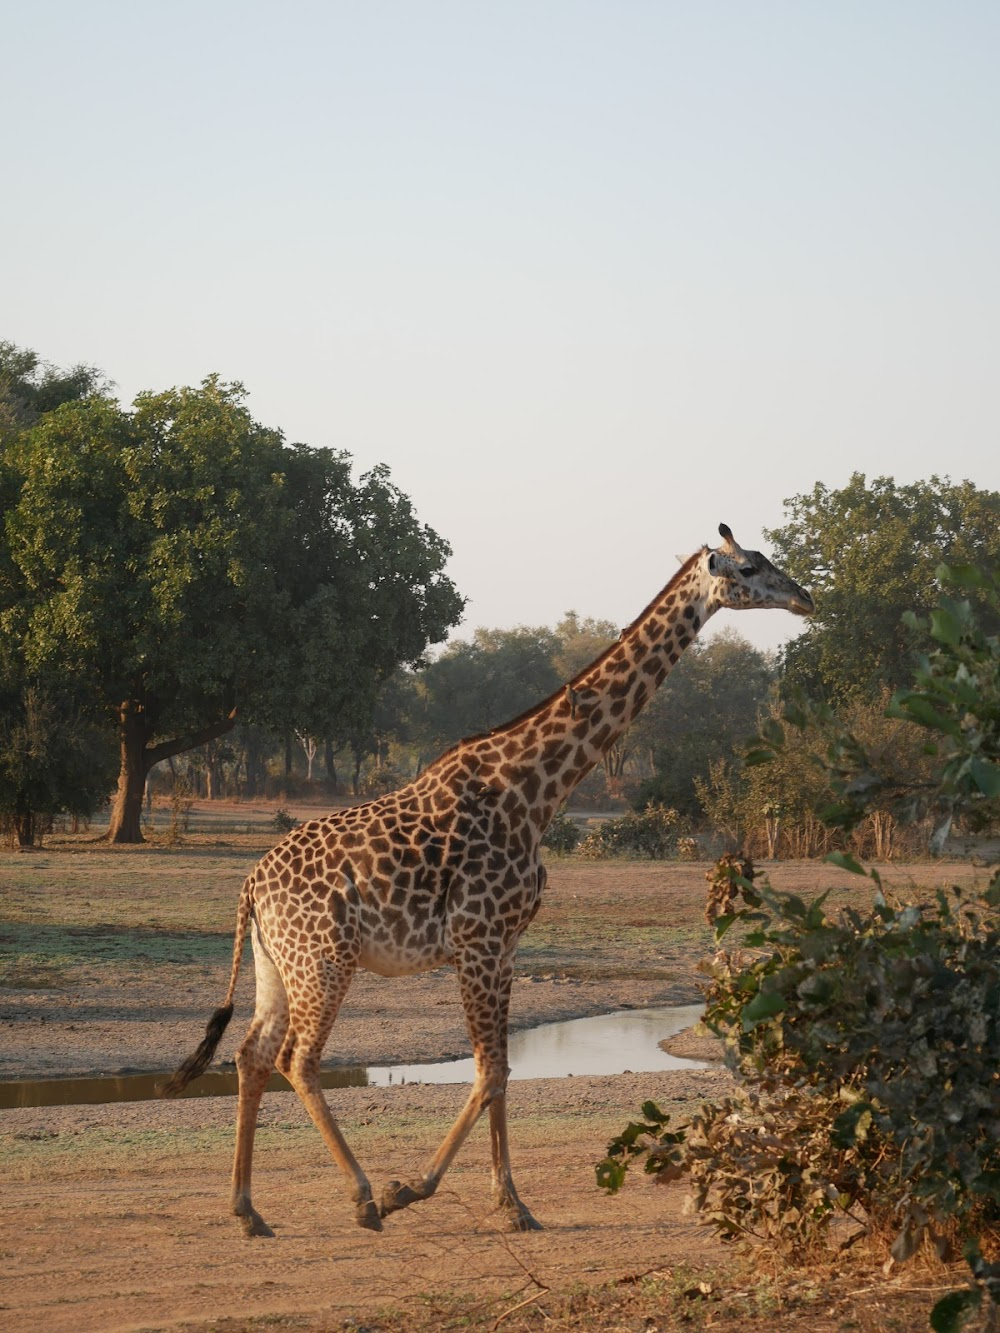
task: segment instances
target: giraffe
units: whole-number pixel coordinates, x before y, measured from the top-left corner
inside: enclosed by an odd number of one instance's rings
[[[480,1114],[489,1109],[493,1201],[514,1231],[541,1229],[518,1195],[512,1178],[506,1115],[508,1012],[517,943],[538,910],[546,879],[540,839],[559,806],[633,720],[707,621],[718,609],[783,608],[799,615],[812,614],[812,597],[758,552],[742,550],[722,523],[720,548],[697,550],[614,644],[548,699],[504,725],[456,744],[399,791],[299,826],[263,857],[243,883],[238,906],[231,977],[224,1003],[210,1018],[205,1038],[162,1091],[174,1096],[207,1067],[233,1011],[233,997],[246,935],[250,931],[257,977],[254,1018],[237,1055],[239,1086],[231,1207],[249,1236],[274,1235],[251,1202],[251,1166],[258,1107],[269,1075],[276,1066],[300,1097],[350,1187],[358,1225],[378,1232],[386,1215],[432,1195]],[[406,1183],[390,1180],[377,1204],[368,1179],[351,1152],[319,1086],[320,1059],[343,999],[358,966],[390,979],[445,965],[455,965],[475,1062],[475,1078],[468,1099],[423,1174]]]

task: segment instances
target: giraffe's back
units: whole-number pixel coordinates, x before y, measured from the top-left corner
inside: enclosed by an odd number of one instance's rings
[[[263,942],[276,963],[305,951],[315,959],[345,959],[385,976],[412,974],[453,961],[458,950],[472,945],[506,947],[535,914],[541,887],[540,867],[531,847],[520,842],[512,849],[503,829],[492,829],[489,811],[478,819],[458,802],[432,807],[411,788],[299,826],[262,858],[255,872],[254,907]]]

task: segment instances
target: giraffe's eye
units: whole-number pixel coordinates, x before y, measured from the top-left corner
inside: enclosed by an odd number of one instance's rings
[[[747,578],[755,573],[754,566],[748,565],[741,568],[739,573]]]

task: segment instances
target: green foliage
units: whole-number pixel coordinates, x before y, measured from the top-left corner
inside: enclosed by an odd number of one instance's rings
[[[569,681],[603,653],[619,636],[619,627],[610,621],[587,617],[581,618],[575,610],[567,612],[554,631],[558,643],[551,662],[560,682]]]
[[[941,562],[986,568],[1000,566],[1000,493],[980,490],[967,481],[957,485],[936,476],[910,485],[898,485],[889,477],[868,480],[858,472],[839,491],[818,483],[811,492],[785,500],[788,522],[766,534],[774,546],[776,562],[812,591],[818,609],[802,633],[784,652],[785,683],[840,701],[859,694],[872,700],[883,689],[905,687],[911,680],[915,654],[923,647],[922,631],[903,614],[914,610],[925,617],[936,603],[935,570]],[[994,628],[997,622],[987,615],[987,627]]]
[[[524,711],[552,693],[561,682],[552,662],[560,644],[554,632],[543,627],[521,626],[511,630],[476,629],[472,641],[452,641],[437,658],[420,672],[418,683],[420,698],[417,728],[425,753],[434,754],[467,736],[483,733]]]
[[[873,701],[853,699],[835,713],[831,706],[798,696],[791,702],[772,701],[745,756],[743,766],[718,762],[710,768],[708,780],[697,782],[699,796],[711,826],[726,836],[730,845],[756,857],[816,857],[838,848],[885,861],[898,852],[926,851],[927,828],[919,819],[923,812],[900,806],[893,794],[902,791],[928,791],[933,781],[933,762],[926,752],[925,733],[892,710],[888,693]],[[883,775],[876,784],[869,770],[875,764]],[[863,756],[864,770],[857,768]]]
[[[374,798],[396,790],[406,782],[406,775],[389,762],[370,769],[360,787],[360,794],[367,798]]]
[[[590,859],[617,857],[636,859],[664,859],[676,854],[678,836],[684,831],[677,811],[650,803],[643,811],[628,811],[624,816],[606,819],[589,829],[578,846],[579,854]]]
[[[95,368],[81,365],[62,371],[44,361],[33,351],[19,348],[7,341],[0,341],[0,447],[17,432],[35,423],[41,416],[63,404],[107,392],[103,378]]]
[[[290,813],[288,809],[282,806],[276,810],[272,821],[272,825],[276,832],[283,834],[289,833],[299,825],[300,821]]]
[[[542,838],[542,845],[558,855],[568,855],[576,849],[581,839],[581,831],[578,822],[569,817],[564,809],[560,809],[552,819]]]
[[[748,927],[744,951],[718,954],[708,966],[704,1025],[725,1042],[727,1063],[741,1076],[741,1093],[667,1131],[665,1117],[649,1113],[609,1145],[608,1159],[598,1165],[598,1182],[616,1190],[633,1160],[689,1176],[692,1204],[727,1238],[751,1237],[798,1256],[822,1242],[834,1218],[851,1217],[865,1232],[892,1236],[891,1257],[902,1263],[928,1238],[943,1251],[967,1236],[1000,1230],[1000,1083],[994,1074],[1000,1060],[1000,872],[983,895],[972,901],[942,894],[929,906],[888,902],[875,873],[873,906],[830,917],[821,898],[809,904],[730,870],[752,905],[720,915],[715,928],[720,941],[737,921]],[[839,856],[839,866],[865,874],[852,858]]]
[[[668,1130],[669,1115],[664,1113],[654,1101],[646,1101],[642,1106],[643,1121],[631,1122],[622,1133],[609,1141],[607,1156],[596,1168],[598,1186],[613,1194],[623,1186],[629,1165],[638,1159],[642,1159],[645,1171],[663,1180],[674,1179],[684,1173],[686,1157],[683,1149],[686,1139],[686,1129]]]
[[[926,748],[939,766],[935,797],[946,822],[956,808],[980,827],[1000,813],[1000,632],[987,633],[970,599],[943,595],[928,622],[913,618],[916,628],[928,631],[938,647],[919,659],[913,688],[897,693],[890,712],[915,724],[929,734]],[[994,622],[1000,623],[1000,577],[966,566],[942,566],[937,570],[938,582],[946,587],[974,592],[980,604],[985,604]]]
[[[862,1208],[871,1227],[895,1226],[894,1258],[906,1259],[929,1228],[992,1218],[1000,1195],[1000,1153],[995,1130],[1000,1104],[1000,1086],[993,1075],[1000,1055],[1000,927],[995,908],[1000,886],[998,875],[982,898],[968,904],[941,894],[933,905],[892,904],[877,890],[870,911],[849,909],[838,920],[827,916],[821,899],[811,904],[757,885],[764,907],[736,913],[752,926],[746,945],[760,951],[751,961],[723,954],[711,966],[704,1023],[725,1041],[731,1062],[742,1074],[775,1134],[801,1148],[804,1128],[826,1127],[828,1142],[811,1133],[801,1188],[821,1185],[829,1205],[810,1195],[792,1195],[793,1205],[812,1219],[811,1231],[795,1218],[795,1243],[812,1239],[836,1210]],[[785,1236],[784,1207],[768,1213],[764,1191],[757,1190],[761,1216],[751,1220]],[[842,868],[861,870],[849,858],[840,857]]]
[[[130,412],[106,396],[64,403],[17,433],[4,452],[0,485],[17,494],[0,531],[0,631],[17,645],[28,670],[59,675],[90,695],[93,717],[118,715],[125,755],[118,798],[130,808],[137,836],[143,776],[153,763],[224,734],[239,717],[278,729],[328,730],[370,718],[382,683],[401,663],[414,661],[457,620],[463,602],[443,572],[448,546],[416,519],[409,501],[378,467],[355,482],[346,455],[285,444],[279,433],[257,424],[245,409],[243,387],[210,377],[199,387],[140,394]]]
[[[38,816],[48,817],[61,812],[87,817],[105,799],[113,777],[114,753],[102,719],[92,715],[88,690],[61,674],[26,662],[22,641],[9,622],[0,622],[0,818],[25,845],[36,837]],[[97,370],[82,365],[63,372],[43,362],[34,352],[0,341],[0,521],[15,508],[19,498],[19,481],[13,469],[3,466],[17,437],[63,404],[101,396],[105,390]],[[23,580],[0,529],[0,613],[24,595]]]
[[[712,763],[731,760],[735,748],[755,729],[758,712],[765,706],[775,680],[775,664],[771,656],[757,650],[736,632],[725,630],[704,643],[697,641],[689,648],[631,728],[628,741],[634,751],[647,757],[653,775],[640,784],[634,803],[639,809],[651,801],[678,809],[682,814],[694,817],[701,813],[696,784],[708,782]]]
[[[88,818],[105,799],[114,775],[117,756],[105,729],[90,720],[70,691],[51,682],[30,681],[14,671],[3,673],[7,685],[0,685],[0,816],[22,845],[30,845],[36,838],[38,817],[65,813]]]
[[[1000,621],[1000,578],[964,567],[939,566],[936,577],[944,588],[975,588],[985,612],[944,592],[933,615],[920,623],[937,647],[918,657],[912,687],[897,692],[884,710],[882,737],[874,737],[856,724],[860,708],[838,715],[830,706],[799,696],[782,708],[783,725],[774,718],[757,739],[747,763],[780,770],[791,750],[804,743],[812,746],[814,764],[823,774],[830,798],[819,807],[825,823],[851,831],[878,810],[909,825],[926,816],[937,826],[930,848],[940,852],[956,811],[973,827],[981,827],[1000,815],[1000,634],[983,629],[983,618]],[[904,742],[895,746],[884,743],[886,733]]]

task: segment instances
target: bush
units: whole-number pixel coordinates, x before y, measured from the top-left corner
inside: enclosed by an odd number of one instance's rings
[[[381,796],[396,790],[406,782],[406,777],[398,768],[391,764],[383,764],[370,769],[360,783],[360,794],[369,799]]]
[[[272,825],[275,831],[279,833],[285,834],[298,827],[300,821],[293,816],[286,808],[282,806],[277,809],[272,821]]]
[[[868,872],[878,889],[871,910],[827,917],[822,898],[812,903],[753,883],[732,864],[727,872],[748,901],[739,911],[725,901],[715,929],[720,940],[738,919],[752,926],[743,950],[719,953],[707,967],[705,1026],[724,1041],[727,1063],[742,1077],[741,1093],[673,1128],[653,1103],[609,1145],[608,1158],[597,1167],[598,1184],[615,1191],[633,1160],[663,1179],[689,1176],[692,1205],[727,1238],[753,1237],[792,1256],[804,1256],[826,1239],[832,1221],[846,1218],[890,1246],[891,1261],[905,1261],[927,1240],[944,1256],[962,1246],[985,1290],[1000,1282],[1000,1268],[983,1261],[979,1241],[1000,1242],[1000,921],[1000,870],[985,893],[971,902],[940,893],[931,906],[888,902],[875,871]],[[980,1297],[972,1288],[950,1302],[959,1314]],[[958,1328],[944,1306],[934,1327]],[[849,857],[839,857],[844,868],[864,873]]]
[[[687,835],[677,838],[677,854],[680,859],[687,861],[696,861],[700,859],[702,854],[698,841],[694,836]]]
[[[742,766],[721,758],[710,763],[707,776],[695,779],[698,797],[710,827],[722,837],[728,849],[738,849],[758,859],[823,857],[833,850],[850,850],[857,856],[886,861],[897,855],[926,854],[931,828],[923,822],[900,819],[891,807],[891,792],[903,785],[931,784],[933,767],[922,728],[891,713],[892,703],[887,691],[877,703],[852,703],[840,716],[818,704],[798,706],[773,702],[761,722],[761,732],[748,759]],[[820,813],[838,800],[828,765],[830,745],[846,731],[883,776],[878,800],[875,792],[851,830],[826,824]],[[781,724],[795,718],[808,719],[808,725],[787,727]]]
[[[1000,1062],[1000,930],[995,909],[1000,901],[1000,872],[982,898],[969,903],[941,894],[932,906],[887,902],[875,872],[869,872],[878,889],[872,909],[830,919],[820,900],[810,905],[764,886],[759,892],[765,912],[751,908],[719,918],[720,935],[741,915],[756,925],[745,943],[762,951],[751,960],[722,952],[710,966],[705,1024],[725,1041],[732,1065],[741,1072],[769,1131],[788,1147],[780,1186],[757,1181],[758,1201],[748,1214],[766,1231],[801,1242],[816,1240],[832,1215],[860,1210],[870,1230],[895,1229],[894,1259],[907,1258],[927,1233],[954,1234],[996,1218],[1000,1192],[1000,1086],[994,1072]],[[724,1181],[702,1155],[701,1187],[706,1200]],[[766,1198],[779,1190],[782,1205],[768,1212]],[[803,1163],[799,1177],[786,1168],[791,1161]],[[840,858],[845,867],[864,873],[848,858]]]
[[[542,838],[542,845],[558,855],[568,855],[575,850],[581,839],[581,831],[578,823],[567,815],[564,809],[560,809],[553,818]]]
[[[678,836],[682,831],[678,811],[651,803],[641,812],[631,811],[619,817],[610,818],[590,829],[579,845],[580,855],[594,859],[613,857],[640,859],[664,859],[676,854]]]

